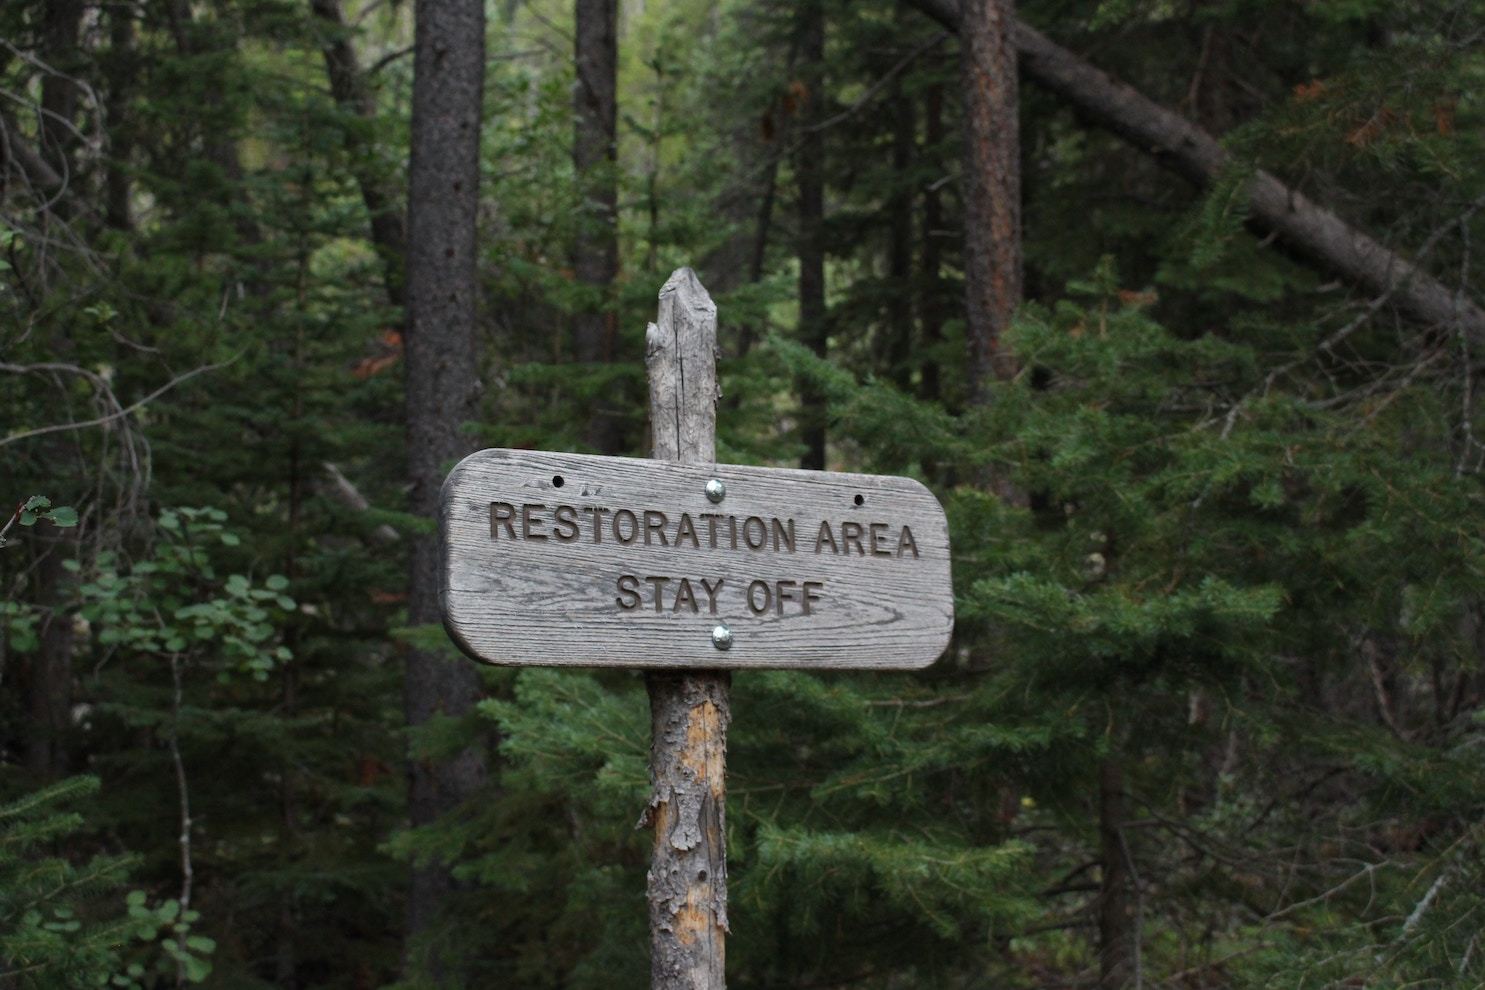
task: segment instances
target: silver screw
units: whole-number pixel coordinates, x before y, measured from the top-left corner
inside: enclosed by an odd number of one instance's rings
[[[712,478],[706,484],[704,489],[707,499],[713,503],[720,503],[726,495],[726,489],[724,484],[720,479]]]
[[[719,624],[714,627],[711,633],[711,639],[713,644],[716,649],[724,651],[730,649],[733,641],[733,633],[727,625],[723,624]]]

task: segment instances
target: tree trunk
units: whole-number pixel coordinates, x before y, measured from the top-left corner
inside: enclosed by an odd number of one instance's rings
[[[44,8],[42,53],[48,64],[58,71],[44,74],[41,86],[40,142],[42,153],[57,173],[67,180],[74,168],[72,152],[77,142],[75,128],[78,103],[78,86],[69,75],[78,69],[78,34],[83,13],[82,0],[51,0]]]
[[[410,510],[426,519],[435,516],[444,472],[473,446],[461,428],[478,414],[476,226],[484,55],[484,8],[482,0],[418,0],[415,9],[415,40],[409,200],[407,287],[408,314],[405,341],[406,406]],[[409,648],[406,654],[405,707],[408,724],[415,728],[438,716],[460,716],[470,712],[480,693],[476,667],[442,652]],[[409,811],[413,826],[426,825],[470,796],[485,781],[485,753],[473,746],[445,762],[411,757]],[[432,532],[412,536],[408,623],[415,627],[439,623],[439,547]],[[413,868],[406,915],[407,934],[411,939],[428,930],[452,882],[446,866],[434,864]],[[448,962],[434,957],[428,965],[435,983],[445,978]]]
[[[923,192],[922,211],[921,266],[918,309],[921,323],[921,363],[919,394],[926,401],[936,402],[941,400],[941,375],[937,349],[942,342],[946,308],[941,274],[942,262],[941,239],[944,223],[941,188],[938,182],[930,182]],[[944,139],[943,108],[943,87],[936,82],[926,90],[924,101],[924,141],[930,155],[936,155]]]
[[[798,294],[800,338],[818,357],[826,357],[828,346],[825,275],[824,224],[824,136],[817,124],[823,119],[825,104],[824,81],[825,26],[822,0],[805,0],[798,6],[800,50],[807,104],[802,133],[795,154],[795,169],[798,186]],[[821,471],[826,465],[826,413],[824,396],[812,385],[801,384],[800,433],[805,449],[800,466]]]
[[[347,126],[342,132],[352,171],[368,215],[372,244],[383,262],[385,291],[391,304],[399,308],[406,304],[404,264],[407,237],[403,214],[396,194],[378,171],[373,159],[376,149],[361,130]],[[376,101],[361,71],[338,0],[311,0],[312,10],[326,30],[321,46],[332,94],[340,110],[367,122],[375,120],[377,113]]]
[[[1400,311],[1426,326],[1451,326],[1458,321],[1473,338],[1485,341],[1485,311],[1472,299],[1460,295],[1413,264],[1261,169],[1248,180],[1246,193],[1252,223],[1282,236],[1295,250],[1374,296],[1388,296]],[[1202,188],[1214,182],[1234,161],[1217,140],[1180,115],[1162,107],[1058,45],[1024,23],[1014,23],[1013,38],[1022,70],[1034,81],[1066,99],[1093,120],[1148,153]],[[904,0],[954,30],[960,29],[960,10],[955,0]]]
[[[652,672],[645,675],[652,712],[651,797],[645,818],[654,828],[652,862],[647,881],[651,936],[652,990],[721,990],[725,985],[725,938],[728,931],[725,840],[725,763],[727,731],[730,721],[730,678],[727,672],[702,670],[688,673]],[[661,292],[659,320],[648,328],[646,363],[649,371],[654,458],[689,463],[715,462],[716,380],[716,313],[714,304],[690,268],[675,271]]]
[[[137,57],[135,47],[135,28],[132,8],[116,6],[107,12],[110,35],[109,65],[106,110],[109,155],[105,183],[105,220],[115,230],[128,231],[133,229],[132,204],[132,184],[128,169],[134,152],[133,123],[127,110],[137,75]]]
[[[1124,788],[1122,771],[1116,756],[1108,756],[1099,766],[1099,828],[1101,879],[1098,903],[1099,959],[1099,990],[1122,990],[1131,984],[1135,972],[1137,947],[1132,906],[1129,894],[1130,874],[1122,830],[1124,815]]]
[[[889,219],[888,272],[889,287],[882,361],[884,374],[905,392],[912,386],[911,356],[914,331],[912,282],[914,190],[909,183],[917,150],[916,119],[914,101],[905,93],[900,75],[894,79],[891,101],[893,116],[892,166],[896,184],[888,204]]]
[[[619,266],[617,219],[616,104],[617,69],[616,0],[575,0],[575,62],[577,78],[574,93],[575,119],[573,161],[582,200],[572,258],[574,276],[590,297],[573,321],[575,359],[591,366],[614,362],[618,326],[613,293]],[[601,453],[617,453],[621,447],[621,420],[601,395],[594,403],[585,432],[588,443]]]
[[[1002,341],[1021,299],[1020,167],[1016,54],[1009,35],[1014,21],[1014,0],[966,0],[962,10],[960,33],[960,72],[964,103],[963,126],[965,143],[963,176],[967,370],[969,403],[982,405],[991,399],[991,380],[1006,380],[1014,374],[1015,362]]]

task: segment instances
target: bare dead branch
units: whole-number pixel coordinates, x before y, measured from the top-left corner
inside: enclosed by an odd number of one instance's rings
[[[129,415],[181,384],[201,374],[223,368],[233,362],[234,358],[229,361],[202,366],[175,377],[140,400],[106,415],[81,422],[55,424],[11,435],[0,440],[0,448],[5,446],[38,436],[102,426]],[[15,373],[24,373],[36,370],[39,366],[16,365],[0,363],[0,370]]]

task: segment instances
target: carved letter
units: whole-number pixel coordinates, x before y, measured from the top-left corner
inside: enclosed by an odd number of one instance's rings
[[[782,549],[791,553],[795,553],[795,523],[793,518],[789,518],[786,523],[775,517],[771,519],[773,540],[773,548],[776,552]]]
[[[790,580],[779,580],[777,584],[777,615],[783,616],[785,601],[796,601],[800,599],[792,590],[797,586],[797,582]]]
[[[576,510],[571,505],[560,505],[555,508],[554,537],[560,542],[572,542],[578,539],[579,529],[576,520]]]
[[[651,584],[654,590],[654,610],[659,613],[661,610],[662,587],[671,580],[665,576],[646,576],[645,581]]]
[[[700,518],[708,521],[709,531],[709,547],[715,549],[717,546],[717,521],[723,517],[716,513],[701,513]]]
[[[815,549],[815,553],[820,553],[828,541],[831,553],[838,554],[839,550],[833,533],[828,520],[821,522],[817,537]]]
[[[885,535],[886,523],[873,522],[868,525],[871,555],[886,557],[893,556],[881,541]]]
[[[709,597],[709,612],[714,615],[717,614],[717,595],[725,580],[719,577],[714,584],[709,583],[704,577],[699,581]]]
[[[522,509],[522,530],[523,538],[529,540],[547,540],[547,535],[535,527],[545,527],[545,520],[538,517],[533,517],[533,510],[545,510],[545,505],[541,503],[524,503]]]
[[[865,555],[865,550],[862,541],[863,526],[859,523],[848,521],[842,523],[842,538],[843,552],[849,555],[853,542],[859,555]]]
[[[681,546],[682,540],[688,537],[694,548],[700,548],[698,537],[691,516],[687,513],[683,513],[678,524],[674,542],[677,547]]]
[[[748,516],[744,524],[744,537],[748,547],[753,550],[760,550],[764,548],[767,542],[767,526],[761,518],[756,516]],[[754,538],[754,524],[756,525],[756,542]]]
[[[593,543],[597,544],[601,544],[602,540],[603,520],[603,515],[609,512],[608,508],[600,507],[592,507],[584,506],[581,511],[591,513],[593,525],[592,529]]]
[[[637,517],[631,510],[621,509],[614,512],[612,526],[613,536],[619,543],[628,545],[637,538],[639,525]],[[621,532],[620,523],[627,516],[629,530],[627,535]]]
[[[617,581],[619,596],[616,601],[619,607],[626,610],[631,610],[639,607],[642,602],[637,590],[639,582],[637,576],[626,574],[620,576]]]
[[[647,546],[651,544],[651,535],[652,531],[658,538],[660,546],[669,546],[664,530],[668,520],[665,512],[646,510],[643,512],[644,528],[644,541]]]
[[[903,554],[905,548],[911,548],[912,555],[915,559],[919,557],[919,552],[909,526],[904,525],[901,530],[896,556],[900,558]]]
[[[820,599],[820,596],[813,593],[811,589],[819,589],[823,590],[824,585],[823,582],[806,581],[802,585],[804,594],[803,603],[803,614],[808,615],[812,614],[811,603]]]
[[[682,577],[679,581],[679,587],[672,611],[677,612],[681,610],[683,603],[687,605],[693,614],[699,612],[698,607],[689,579]]]
[[[762,615],[767,613],[772,603],[772,590],[766,581],[760,580],[754,580],[748,586],[746,596],[749,608],[756,615]],[[755,600],[755,590],[761,590],[763,597],[763,601],[760,606]]]
[[[501,501],[491,502],[491,536],[492,540],[498,539],[498,528],[503,524],[509,539],[517,539],[512,524],[515,513],[514,506],[510,503]]]

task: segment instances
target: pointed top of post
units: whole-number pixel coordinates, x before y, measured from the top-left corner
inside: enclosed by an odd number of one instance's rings
[[[676,270],[660,290],[657,322],[649,325],[646,336],[646,362],[650,382],[654,458],[706,464],[715,461],[715,406],[720,393],[717,383],[716,305],[692,269],[686,266]]]
[[[690,307],[706,309],[715,313],[715,304],[693,269],[688,266],[683,266],[675,270],[662,287],[659,293],[659,297],[663,304],[667,296],[674,296]]]

